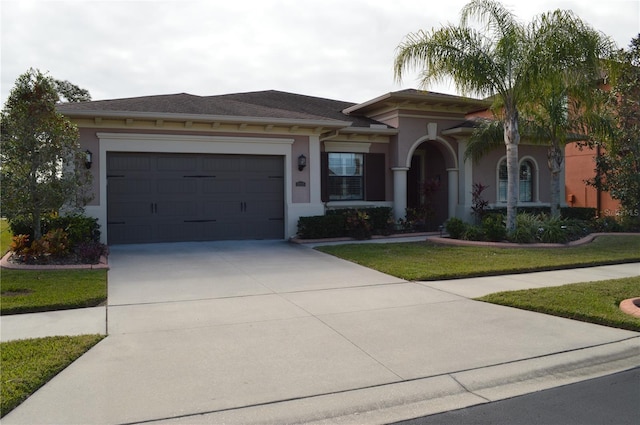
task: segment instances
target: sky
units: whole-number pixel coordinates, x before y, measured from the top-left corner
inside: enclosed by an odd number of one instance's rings
[[[1,101],[3,106],[18,76],[32,68],[47,72],[56,79],[67,80],[89,91],[95,100],[178,93],[187,93],[203,96],[266,90],[276,90],[360,103],[393,91],[420,87],[416,72],[406,74],[400,83],[394,80],[393,63],[396,49],[408,33],[459,23],[459,12],[468,0],[142,0],[0,0],[1,54]],[[627,47],[631,39],[640,33],[640,0],[502,0],[504,4],[524,23],[541,13],[557,9],[571,10],[594,28],[611,37],[619,47]],[[459,94],[452,84],[443,83],[426,89],[449,94]]]

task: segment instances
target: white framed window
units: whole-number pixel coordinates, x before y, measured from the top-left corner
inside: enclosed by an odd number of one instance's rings
[[[519,202],[534,202],[534,190],[536,186],[536,181],[537,177],[536,172],[536,167],[532,160],[528,158],[520,160],[518,179],[519,177]],[[507,164],[506,158],[503,158],[499,163],[497,171],[497,190],[497,202],[507,202],[508,179]]]
[[[335,201],[346,200],[364,200],[364,154],[360,153],[328,153],[328,190],[329,200]]]

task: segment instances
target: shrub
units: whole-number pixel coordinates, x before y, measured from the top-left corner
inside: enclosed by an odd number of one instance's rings
[[[542,223],[539,217],[535,215],[527,213],[519,213],[516,218],[516,229],[511,232],[507,235],[508,240],[515,243],[532,243],[536,241],[537,230],[541,228]]]
[[[597,232],[618,232],[622,230],[622,225],[617,221],[615,217],[611,216],[605,216],[596,219],[591,222],[591,227],[592,231]]]
[[[352,210],[347,214],[345,216],[345,220],[347,235],[356,239],[370,239],[372,226],[369,220],[370,218],[366,212],[357,210]]]
[[[506,237],[506,227],[503,221],[503,216],[500,214],[489,214],[484,217],[482,221],[482,227],[484,231],[485,236],[487,240],[497,242],[504,240]]]
[[[59,216],[50,218],[47,223],[47,227],[49,230],[54,229],[63,229],[68,235],[70,243],[74,246],[84,241],[93,241],[98,242],[100,239],[100,234],[99,225],[96,218],[75,214],[77,215]]]
[[[485,241],[486,237],[484,229],[481,226],[471,225],[467,227],[462,238],[466,240],[477,241]]]
[[[586,221],[590,221],[595,219],[597,210],[596,208],[578,207],[563,207],[559,210],[561,211],[561,216],[566,219],[574,219]]]
[[[18,255],[22,255],[25,251],[29,249],[30,243],[29,244],[30,236],[26,234],[16,234],[12,239],[10,247],[11,251]]]
[[[471,208],[474,216],[476,220],[476,223],[480,223],[484,217],[487,209],[490,203],[483,198],[482,194],[489,186],[484,185],[481,183],[474,183],[472,186],[472,204]]]
[[[624,216],[621,222],[621,226],[623,231],[636,232],[640,232],[640,216],[626,215],[628,216]]]
[[[451,238],[455,239],[459,239],[463,236],[466,231],[468,226],[465,222],[458,218],[453,217],[448,220],[445,225],[447,232]]]
[[[41,255],[49,255],[55,258],[60,258],[69,254],[70,250],[68,236],[66,232],[58,228],[59,229],[51,230],[44,235],[39,242],[42,244],[42,251]]]
[[[320,216],[300,217],[298,224],[298,236],[303,239],[314,239],[340,237],[345,236],[345,219],[343,215],[326,215]]]
[[[41,232],[43,235],[52,230],[61,229],[67,233],[70,245],[74,246],[83,241],[99,241],[101,233],[99,229],[99,225],[96,218],[88,217],[78,214],[66,216],[59,216],[50,214],[42,216],[41,223]],[[29,235],[32,241],[34,237],[34,231],[30,218],[23,216],[12,218],[9,224],[13,235],[22,234]]]
[[[543,221],[538,232],[538,239],[544,243],[566,243],[571,239],[572,231],[572,227],[576,225],[569,221],[561,218],[551,217]]]
[[[95,264],[99,263],[100,257],[108,254],[108,247],[100,242],[92,241],[85,241],[77,244],[75,251],[79,259],[84,263],[91,264]]]

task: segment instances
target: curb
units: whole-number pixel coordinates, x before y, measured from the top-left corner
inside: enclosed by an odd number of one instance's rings
[[[635,368],[640,362],[640,336],[619,341],[495,365],[378,385],[370,387],[263,403],[257,405],[243,406],[215,411],[194,413],[171,418],[162,418],[177,424],[185,423],[270,424],[292,423],[325,424],[392,423],[496,401],[599,377]]]
[[[359,243],[365,243],[370,240],[386,240],[390,241],[399,240],[412,237],[424,237],[426,241],[444,245],[471,246],[491,247],[500,248],[566,248],[584,245],[591,242],[596,238],[600,236],[640,236],[639,232],[603,232],[590,234],[580,239],[565,244],[557,243],[540,243],[522,244],[507,242],[472,241],[439,236],[441,232],[421,232],[417,233],[395,234],[387,236],[380,236],[376,235],[367,240],[360,240],[348,237],[316,239],[308,239],[290,238],[289,242],[302,245],[325,244],[348,242]]]
[[[620,303],[619,308],[625,313],[635,317],[640,318],[640,297],[634,298],[624,300]]]

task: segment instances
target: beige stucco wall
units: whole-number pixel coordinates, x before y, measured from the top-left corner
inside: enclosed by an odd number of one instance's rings
[[[550,201],[550,174],[547,166],[546,157],[546,147],[520,144],[518,148],[519,160],[530,159],[536,168],[537,182],[534,179],[534,202],[530,203],[520,203],[521,206],[529,205],[548,204]],[[497,204],[497,169],[499,161],[506,156],[505,149],[501,148],[495,150],[484,156],[479,163],[473,163],[473,179],[472,183],[481,183],[489,186],[483,194],[484,199],[488,201],[491,205],[502,206],[506,206],[506,203]]]

